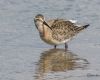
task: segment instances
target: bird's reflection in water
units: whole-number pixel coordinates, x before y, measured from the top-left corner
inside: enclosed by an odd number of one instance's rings
[[[39,60],[37,72],[39,76],[37,76],[38,78],[41,77],[42,78],[44,74],[44,73],[55,72],[65,72],[69,70],[79,69],[77,68],[85,69],[88,63],[89,62],[85,59],[80,58],[75,54],[68,50],[66,51],[63,49],[51,49],[47,51],[45,51],[43,52],[40,57],[40,60]],[[38,80],[43,80],[41,79],[40,79]]]

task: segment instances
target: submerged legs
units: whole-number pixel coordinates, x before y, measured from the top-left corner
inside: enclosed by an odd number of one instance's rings
[[[68,48],[68,46],[66,42],[65,44],[65,50],[69,49]]]
[[[67,43],[63,43],[65,44],[65,52],[68,48],[68,47]],[[54,45],[54,49],[58,48],[57,47],[57,45]]]
[[[58,45],[54,45],[55,50],[57,46]]]

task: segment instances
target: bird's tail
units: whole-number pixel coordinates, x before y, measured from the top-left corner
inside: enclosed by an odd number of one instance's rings
[[[77,27],[77,31],[79,32],[85,29],[89,26],[91,25],[88,24],[86,25],[85,25],[81,27]]]
[[[91,25],[89,24],[82,26],[83,28],[84,29],[88,27],[89,26]]]

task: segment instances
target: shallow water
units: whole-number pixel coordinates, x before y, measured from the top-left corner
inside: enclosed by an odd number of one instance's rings
[[[100,33],[100,26],[99,28],[100,22],[100,1],[98,0],[60,0],[62,1],[54,0],[4,0],[0,0],[0,80],[68,80],[66,79],[73,80],[99,80],[100,78]],[[47,19],[56,18],[75,19],[82,24],[89,23],[90,27],[78,35],[74,40],[70,41],[68,45],[69,45],[68,51],[66,53],[63,49],[63,45],[57,47],[59,47],[57,50],[53,49],[52,50],[53,46],[48,45],[42,41],[39,37],[38,31],[36,29],[33,20],[34,16],[39,13],[41,13],[46,16]]]

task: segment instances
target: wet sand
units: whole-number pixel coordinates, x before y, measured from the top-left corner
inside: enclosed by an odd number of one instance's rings
[[[54,0],[45,0],[47,1],[39,0],[0,0],[0,80],[68,80],[99,80],[100,78],[100,25],[100,1],[98,0],[60,0],[62,1]],[[85,30],[78,35],[77,35],[75,39],[74,39],[68,43],[69,47],[67,52],[64,51],[64,45],[58,46],[58,49],[53,49],[53,46],[48,45],[41,40],[39,36],[38,32],[35,27],[33,19],[36,14],[39,14],[37,13],[42,13],[48,19],[59,18],[70,19],[74,19],[83,24],[89,23],[90,27]]]

